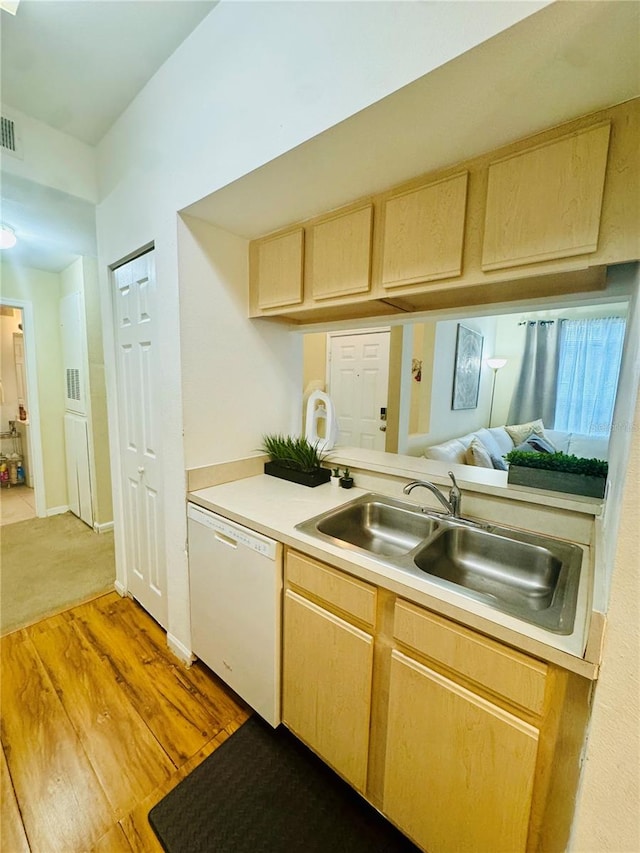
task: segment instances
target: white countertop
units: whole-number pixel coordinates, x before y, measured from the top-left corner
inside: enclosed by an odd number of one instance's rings
[[[362,554],[325,542],[296,530],[296,524],[367,493],[362,487],[345,490],[329,484],[310,488],[265,475],[259,475],[191,492],[187,498],[193,502],[307,554],[375,584],[529,653],[592,678],[597,672],[597,662],[588,662],[583,659],[588,634],[592,589],[592,562],[589,549],[583,547],[584,554],[574,630],[570,636],[555,634],[498,611],[488,606],[438,585],[436,580],[407,573]]]

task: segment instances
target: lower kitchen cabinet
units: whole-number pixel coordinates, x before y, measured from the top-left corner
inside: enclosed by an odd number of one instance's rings
[[[563,853],[568,843],[580,770],[580,757],[589,710],[591,681],[525,653],[326,564],[289,549],[286,555],[283,650],[283,722],[424,851],[437,853]]]
[[[391,664],[383,807],[384,813],[429,853],[448,851],[486,851],[512,853],[526,849],[539,735],[538,729],[431,669],[394,649]]]
[[[283,720],[288,727],[359,791],[363,792],[366,785],[374,637],[292,591],[286,590],[284,607]]]

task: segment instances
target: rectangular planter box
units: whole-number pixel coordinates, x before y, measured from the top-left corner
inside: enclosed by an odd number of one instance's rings
[[[265,474],[310,487],[314,487],[329,482],[331,476],[331,472],[329,468],[319,468],[310,472],[306,472],[284,467],[273,461],[264,462],[264,470]]]
[[[604,498],[606,478],[526,467],[510,465],[508,472],[508,483],[512,484],[597,498]]]

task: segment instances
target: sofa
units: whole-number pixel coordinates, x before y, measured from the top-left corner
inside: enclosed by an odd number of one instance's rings
[[[524,449],[546,449],[550,452],[557,451],[580,457],[608,460],[608,438],[545,429],[542,420],[522,424],[480,429],[438,444],[423,447],[420,454],[429,459],[457,464],[467,464],[482,467],[507,470],[503,457],[516,447]],[[540,448],[536,447],[525,448],[521,446],[532,433],[540,439]],[[413,454],[418,455],[414,446]]]

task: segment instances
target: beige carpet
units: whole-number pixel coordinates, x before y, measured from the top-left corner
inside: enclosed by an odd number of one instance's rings
[[[19,522],[2,527],[0,534],[0,634],[5,634],[113,588],[115,571],[113,532],[98,534],[69,512],[62,515]]]

